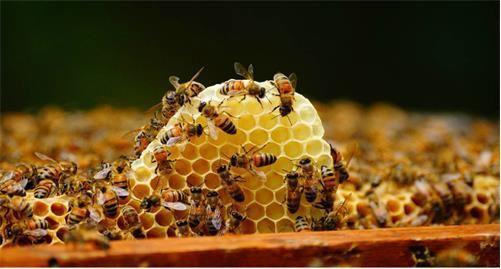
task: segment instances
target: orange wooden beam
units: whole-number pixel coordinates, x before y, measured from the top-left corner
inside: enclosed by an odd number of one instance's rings
[[[434,255],[442,250],[461,247],[478,257],[478,266],[499,266],[499,240],[500,228],[499,224],[489,224],[487,225],[442,226],[411,228],[397,228],[366,230],[349,230],[326,232],[311,232],[228,236],[216,237],[152,239],[137,241],[113,241],[109,250],[98,250],[89,245],[79,247],[66,245],[5,248],[0,250],[0,266],[47,266],[51,263],[61,266],[306,266],[310,265],[321,266],[349,265],[356,266],[415,266],[409,247],[414,246],[425,246]]]

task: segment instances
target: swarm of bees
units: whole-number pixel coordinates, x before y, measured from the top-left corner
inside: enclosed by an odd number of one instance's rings
[[[182,83],[176,75],[168,78],[174,89],[165,92],[160,103],[148,110],[154,116],[148,120],[142,112],[113,111],[109,108],[102,108],[83,114],[67,114],[56,109],[43,110],[37,118],[17,114],[6,116],[2,124],[4,153],[0,162],[0,246],[48,243],[88,243],[104,249],[109,248],[109,240],[126,240],[173,236],[183,237],[212,236],[269,231],[294,231],[301,232],[384,227],[495,222],[499,220],[499,148],[496,126],[486,121],[464,120],[426,116],[410,116],[397,109],[381,105],[364,110],[353,104],[340,103],[328,108],[315,104],[324,123],[329,143],[322,140],[323,129],[314,109],[303,97],[296,93],[297,75],[274,74],[273,79],[261,83],[254,80],[254,67],[235,63],[235,73],[244,79],[233,79],[208,88],[196,81],[204,69],[200,69],[189,81]],[[254,130],[242,128],[242,121],[255,125]],[[134,133],[136,137],[130,142],[126,135]],[[241,112],[249,107],[253,110],[249,113]],[[256,134],[267,132],[263,139]],[[308,128],[306,134],[301,133],[301,128]],[[34,139],[33,134],[41,135],[41,139]],[[173,183],[179,177],[182,184]],[[234,109],[239,104],[243,109]]]

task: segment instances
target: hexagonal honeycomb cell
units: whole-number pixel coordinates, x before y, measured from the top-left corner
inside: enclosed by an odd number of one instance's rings
[[[166,188],[179,189],[186,189],[192,186],[200,186],[209,189],[223,189],[222,199],[228,207],[233,201],[225,191],[216,169],[222,163],[228,163],[228,158],[235,153],[243,154],[242,146],[247,150],[262,147],[261,152],[270,153],[277,157],[277,161],[268,167],[256,168],[266,173],[266,179],[262,181],[243,169],[236,169],[245,181],[239,184],[245,196],[245,201],[237,206],[247,215],[247,221],[243,224],[242,232],[249,233],[274,232],[282,228],[277,223],[290,223],[283,221],[292,219],[287,212],[286,203],[277,200],[274,194],[284,187],[284,170],[292,170],[300,158],[310,157],[320,165],[332,163],[327,142],[322,139],[323,127],[314,107],[307,99],[296,92],[295,97],[294,111],[288,115],[289,119],[279,116],[277,111],[270,113],[280,100],[268,92],[267,96],[271,102],[263,101],[261,106],[254,98],[247,98],[241,102],[218,93],[223,84],[218,84],[207,88],[198,95],[199,99],[193,99],[191,105],[185,105],[170,119],[168,123],[159,133],[156,140],[151,143],[138,159],[132,165],[138,182],[147,182],[154,179],[156,166],[149,163],[153,150],[160,145],[158,138],[180,121],[181,115],[189,115],[198,123],[206,124],[207,120],[197,109],[202,100],[216,106],[220,113],[227,112],[231,114],[230,119],[236,126],[237,133],[233,135],[227,134],[217,127],[217,139],[208,136],[204,139],[176,144],[168,148],[169,152],[173,148],[179,149],[183,158],[176,160],[174,171],[168,175]],[[312,205],[303,200],[300,213],[308,213]],[[133,189],[134,198],[143,199],[145,191]],[[257,83],[270,93],[273,87],[269,82]],[[162,236],[161,232],[155,232],[154,236]],[[151,186],[147,184],[139,186]],[[172,218],[170,225],[174,222]]]

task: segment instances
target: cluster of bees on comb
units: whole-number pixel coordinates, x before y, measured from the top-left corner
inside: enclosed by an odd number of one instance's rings
[[[86,113],[68,113],[52,108],[41,111],[37,117],[19,113],[5,116],[2,123],[3,149],[0,171],[1,246],[90,241],[106,249],[109,240],[216,235],[296,231],[307,231],[446,224],[486,223],[499,221],[499,138],[496,131],[499,127],[487,121],[406,113],[393,107],[378,104],[366,110],[353,103],[313,104],[295,91],[298,78],[277,73],[272,80],[261,82],[254,81],[254,68],[235,63],[235,72],[245,79],[233,79],[207,88],[196,80],[203,68],[184,84],[174,75],[168,79],[175,89],[167,91],[160,102],[148,111],[155,115],[148,120],[143,113],[102,107]],[[123,134],[147,119],[148,124]],[[126,135],[136,133],[132,146]]]

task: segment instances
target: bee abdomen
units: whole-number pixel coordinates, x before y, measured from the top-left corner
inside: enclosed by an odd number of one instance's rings
[[[335,170],[338,171],[339,175],[339,179],[340,183],[344,183],[349,178],[349,174],[345,166],[341,163],[337,163],[335,166]]]
[[[315,201],[317,196],[317,191],[313,188],[305,188],[305,197],[307,201],[311,203]]]
[[[298,216],[296,219],[295,226],[295,230],[296,232],[307,231],[311,230],[310,226],[306,218],[302,217],[303,216]]]
[[[254,165],[257,167],[260,167],[270,165],[276,162],[277,161],[277,157],[275,155],[268,153],[261,153],[259,154],[255,154],[253,157],[254,161]]]
[[[225,132],[229,134],[236,134],[237,130],[235,125],[233,123],[229,118],[225,118],[223,122],[219,125],[219,129],[220,128]]]

